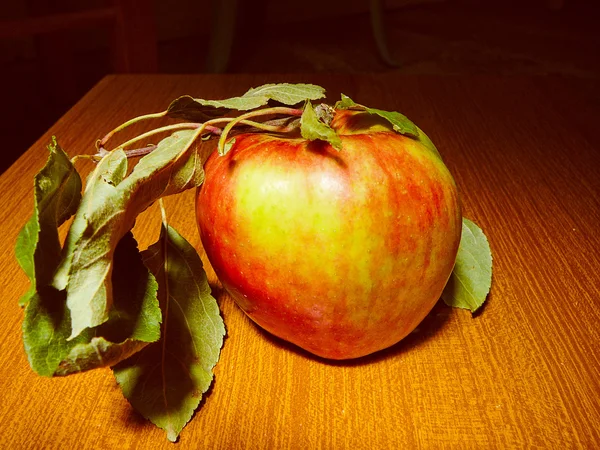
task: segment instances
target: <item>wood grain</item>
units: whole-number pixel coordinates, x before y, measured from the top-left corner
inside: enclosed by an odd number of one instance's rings
[[[186,93],[209,99],[238,95],[251,86],[274,81],[313,82],[325,86],[334,101],[342,91],[361,103],[404,112],[423,128],[437,144],[460,188],[465,215],[480,225],[488,235],[494,255],[494,283],[487,305],[477,316],[438,304],[414,333],[389,350],[352,362],[333,363],[314,358],[254,327],[220,288],[213,272],[208,270],[228,331],[213,386],[190,424],[182,432],[178,448],[258,449],[431,448],[596,448],[600,447],[600,330],[600,161],[594,129],[600,110],[598,103],[579,109],[571,94],[580,88],[566,79],[545,78],[350,76],[113,76],[103,79],[0,178],[1,211],[0,284],[3,293],[0,314],[0,402],[1,446],[5,448],[151,449],[174,448],[160,431],[133,411],[123,398],[108,368],[61,379],[41,379],[30,370],[20,341],[22,313],[16,302],[29,283],[14,259],[13,245],[32,208],[32,178],[46,160],[45,144],[53,133],[70,154],[93,152],[94,140],[132,116],[165,109],[171,99]],[[200,250],[194,218],[192,191],[166,203],[174,224]],[[144,248],[158,236],[157,211],[151,210],[139,220],[135,232]]]

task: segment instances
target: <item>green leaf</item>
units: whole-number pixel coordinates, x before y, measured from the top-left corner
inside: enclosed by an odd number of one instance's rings
[[[52,287],[45,287],[35,293],[26,308],[23,326],[23,341],[30,365],[35,372],[43,376],[55,376],[68,374],[116,364],[160,337],[161,314],[157,298],[157,284],[154,277],[143,264],[137,245],[132,235],[128,233],[120,241],[115,252],[115,269],[113,273],[114,295],[114,302],[109,321],[98,327],[86,330],[73,340],[67,340],[71,332],[71,321],[70,312],[66,306],[66,292],[57,290]]]
[[[334,106],[335,109],[350,109],[354,108],[361,109],[366,108],[356,103],[348,96],[342,93],[341,96],[341,100],[338,101]]]
[[[127,158],[125,154],[121,149],[107,154],[98,164],[96,168],[87,178],[85,192],[69,230],[62,253],[63,257],[53,277],[52,284],[57,290],[62,290],[66,289],[74,253],[77,245],[82,237],[87,227],[87,213],[93,209],[93,204],[95,199],[99,198],[101,204],[103,199],[110,196],[109,192],[115,192],[115,186],[119,184],[125,176],[127,169]]]
[[[134,219],[121,230],[114,232],[115,225],[121,225],[124,217],[122,209],[124,199],[119,197],[121,193],[117,187],[122,180],[122,166],[127,164],[127,157],[121,149],[107,155],[101,160],[94,171],[88,178],[82,201],[67,235],[64,250],[64,258],[55,275],[53,285],[59,289],[67,289],[67,303],[71,316],[72,333],[71,338],[75,337],[86,328],[99,325],[108,319],[108,311],[112,303],[112,290],[110,284],[114,249],[122,236],[132,228]]]
[[[35,252],[39,237],[40,226],[36,206],[34,206],[34,215],[28,221],[21,230],[17,238],[15,248],[15,254],[17,261],[29,279],[30,285],[28,290],[19,300],[19,305],[24,306],[28,303],[35,293],[37,284],[36,280],[35,261]]]
[[[55,277],[53,285],[59,289],[64,286],[67,291],[67,305],[71,313],[72,329],[71,340],[85,329],[97,326],[108,320],[113,299],[111,278],[114,250],[119,241],[133,226],[138,215],[161,197],[178,193],[201,184],[204,178],[201,159],[192,143],[197,136],[196,129],[177,132],[160,142],[155,150],[141,159],[129,176],[122,178],[125,158],[123,151],[115,151],[104,157],[88,180],[81,205],[77,212],[66,241],[64,260]]]
[[[204,182],[204,174],[201,158],[197,150],[192,144],[196,137],[196,130],[184,130],[175,133],[159,142],[157,148],[141,159],[135,167],[132,173],[119,187],[122,191],[131,192],[130,197],[135,196],[137,202],[142,201],[146,208],[160,198],[177,194],[191,188],[199,187]]]
[[[417,128],[419,134],[419,138],[418,136],[420,142],[431,151],[441,160],[442,160],[441,154],[439,152],[436,147],[427,135],[418,127]]]
[[[162,337],[160,341],[149,345],[132,357],[113,367],[114,374],[125,396],[136,410],[152,422],[166,431],[168,440],[175,441],[186,423],[190,420],[202,397],[212,382],[214,367],[218,360],[225,330],[216,300],[212,296],[201,261],[195,250],[175,229],[167,225],[162,227],[160,240],[144,252],[144,261],[157,278],[159,285],[159,299],[164,315]]]
[[[18,235],[15,248],[15,254],[18,262],[31,281],[30,287],[27,293],[21,298],[19,303],[24,306],[35,293],[38,286],[42,287],[49,284],[61,258],[61,246],[58,233],[58,227],[74,214],[81,199],[81,180],[67,154],[62,150],[53,136],[52,143],[47,147],[50,153],[46,164],[34,178],[34,213]]]
[[[491,287],[492,271],[492,257],[488,241],[482,230],[474,223],[463,217],[462,234],[454,270],[442,294],[443,301],[449,306],[467,309],[474,312],[484,303]]]
[[[401,134],[416,138],[419,136],[417,128],[407,117],[400,113],[394,111],[390,112],[372,108],[365,109],[371,114],[375,114],[385,119],[392,124],[394,131],[395,131]]]
[[[310,84],[294,84],[282,83],[280,84],[267,84],[248,90],[243,96],[220,100],[212,100],[196,99],[189,96],[182,96],[172,102],[168,109],[167,117],[198,121],[202,122],[223,115],[232,110],[245,111],[258,108],[267,105],[271,100],[287,105],[295,105],[307,100],[316,100],[325,97],[325,91],[322,87]]]
[[[183,119],[189,121],[200,122],[200,123],[226,115],[230,111],[229,108],[208,106],[203,103],[206,100],[196,99],[188,95],[184,95],[172,101],[167,110],[167,117],[178,119]]]
[[[336,109],[352,109],[365,111],[370,114],[377,115],[387,120],[392,126],[394,131],[401,134],[415,138],[419,138],[419,131],[417,126],[412,121],[402,114],[394,111],[391,112],[367,107],[356,103],[349,97],[343,94],[342,95],[342,100],[337,102],[335,106]]]
[[[301,119],[301,134],[303,138],[310,140],[322,140],[328,142],[337,150],[341,150],[342,146],[342,142],[341,139],[331,127],[320,120],[319,119],[311,103],[307,101]]]
[[[26,307],[24,320],[22,326],[24,348],[31,368],[38,374],[44,376],[53,376],[57,370],[59,365],[67,356],[71,348],[90,339],[91,332],[86,335],[82,334],[75,340],[66,342],[71,330],[69,312],[66,306],[66,293],[47,286],[40,288],[34,294]]]
[[[123,342],[127,339],[149,342],[156,342],[160,337],[160,326],[162,319],[158,298],[158,281],[143,262],[143,254],[139,252],[137,244],[132,233],[128,232],[120,241],[115,251],[114,262],[114,268],[112,276],[114,303],[109,315],[109,320],[97,328],[98,334],[114,342]]]
[[[242,97],[238,98],[229,99],[225,106],[234,109],[253,109],[259,106],[266,105],[269,100],[273,100],[286,105],[294,105],[309,100],[316,100],[325,97],[325,91],[322,87],[310,84],[294,84],[282,83],[280,84],[267,84],[254,88],[249,89]],[[252,103],[258,106],[250,106]]]

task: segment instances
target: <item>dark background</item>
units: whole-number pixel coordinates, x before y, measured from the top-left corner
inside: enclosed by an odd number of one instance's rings
[[[261,0],[183,0],[179,1],[143,0],[16,0],[3,5],[0,15],[0,80],[2,104],[0,171],[4,170],[84,94],[106,74],[120,72],[196,73],[209,72],[246,73],[339,73],[394,72],[400,74],[434,74],[448,76],[471,74],[528,75],[558,76],[576,79],[586,91],[590,102],[600,102],[600,2],[593,0],[388,0],[384,2],[383,18],[389,55],[398,65],[386,63],[376,44],[371,19],[370,0],[303,0],[294,2]],[[44,27],[52,22],[48,15],[83,12],[115,5],[122,1],[129,6],[118,26],[110,20],[89,20],[63,31],[28,34],[25,18],[38,17]],[[120,39],[137,39],[134,54],[140,61],[119,62]],[[119,26],[126,34],[115,33]]]

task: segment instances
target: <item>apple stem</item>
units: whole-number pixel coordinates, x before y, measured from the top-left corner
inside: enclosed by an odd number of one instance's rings
[[[284,114],[290,116],[301,116],[303,111],[302,109],[298,109],[285,107],[272,107],[274,108],[269,108],[252,111],[232,119],[224,128],[221,134],[218,144],[218,151],[220,155],[226,154],[225,144],[229,133],[234,126],[245,121],[248,122],[247,119],[259,116],[279,114]],[[252,122],[252,126],[268,131],[285,132],[286,128],[290,131],[296,128],[296,127],[286,127],[266,125]]]

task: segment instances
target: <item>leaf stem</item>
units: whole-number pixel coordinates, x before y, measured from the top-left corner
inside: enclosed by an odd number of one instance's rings
[[[177,162],[187,151],[195,140],[207,129],[211,128],[210,129],[214,128],[214,123],[219,123],[217,122],[223,119],[214,119],[197,125],[200,125],[194,133],[188,143],[180,152],[174,160],[173,164]],[[220,131],[222,130],[216,128]]]
[[[90,160],[94,162],[98,162],[98,156],[96,155],[79,154],[74,156],[71,159],[71,163],[74,164],[78,161],[81,160]]]
[[[158,203],[160,209],[161,215],[162,223],[165,228],[168,226],[166,211],[164,203],[162,198],[159,198]]]
[[[129,126],[141,121],[146,120],[165,117],[168,111],[163,111],[163,112],[144,115],[136,117],[127,121],[119,126],[108,133],[100,140],[96,144],[97,148],[104,147],[110,138],[116,133],[124,129]]]
[[[238,121],[238,118],[217,118],[210,121],[208,121],[214,125],[223,123],[228,124],[233,121],[236,121],[236,124],[240,124],[263,130],[263,131],[283,133],[291,131],[297,127],[294,125],[283,125],[282,123],[278,123],[274,121],[266,122],[257,122],[243,119]],[[216,135],[222,135],[223,130],[214,126],[207,126],[206,129]]]
[[[169,232],[166,214],[162,200],[160,198],[159,203],[161,211],[163,231],[161,229],[162,249],[164,258],[163,265],[163,270],[164,278],[163,282],[165,295],[165,301],[163,309],[163,318],[161,334],[162,347],[160,369],[161,367],[162,393],[165,409],[169,415],[169,406],[167,398],[166,364],[167,344],[167,337],[169,317],[170,303],[171,296],[169,282],[169,274],[168,239],[169,241],[168,232]]]
[[[112,150],[113,151],[117,149],[123,149],[128,146],[138,142],[142,140],[157,134],[173,130],[182,129],[196,129],[200,128],[203,124],[195,123],[178,123],[154,129],[149,131],[129,140]],[[219,128],[219,132],[221,131]]]
[[[290,132],[297,128],[297,124],[288,124],[284,126],[280,124],[274,124],[272,125],[265,122],[257,122],[246,120],[242,120],[237,123],[249,126],[265,131],[277,133],[285,133]]]
[[[137,157],[142,156],[144,156],[150,153],[155,149],[157,148],[157,145],[153,144],[148,145],[148,146],[141,148],[126,150],[125,151],[127,158]]]
[[[288,107],[274,107],[253,111],[234,118],[216,118],[203,123],[188,122],[174,124],[154,129],[137,136],[123,143],[111,150],[124,149],[128,158],[142,156],[151,152],[157,146],[153,144],[137,149],[125,150],[125,148],[138,142],[160,133],[181,129],[194,129],[198,130],[191,142],[195,140],[202,132],[207,131],[215,135],[221,135],[218,145],[219,153],[225,154],[224,147],[227,135],[236,124],[243,124],[261,130],[269,132],[282,133],[290,132],[297,128],[297,124],[292,123],[285,125],[273,121],[264,123],[252,121],[247,119],[259,116],[278,114],[283,114],[297,117],[302,115],[302,110]],[[109,153],[104,147],[110,138],[117,132],[122,130],[128,126],[143,120],[165,117],[167,111],[151,114],[132,119],[117,127],[96,143],[98,153],[89,158],[96,161]],[[218,124],[227,124],[223,129],[219,128]]]
[[[303,111],[302,109],[298,109],[286,107],[273,107],[249,112],[233,119],[226,125],[221,134],[218,144],[218,151],[220,155],[226,154],[225,145],[228,134],[235,125],[241,123],[247,119],[263,115],[282,114],[293,116],[301,116]],[[258,125],[264,126],[262,123]]]

